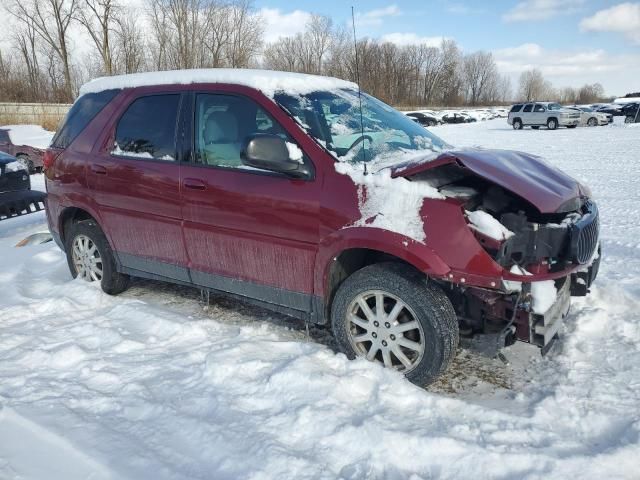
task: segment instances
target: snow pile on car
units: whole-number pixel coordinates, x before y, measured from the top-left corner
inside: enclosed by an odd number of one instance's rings
[[[329,77],[305,74],[253,69],[236,69],[214,68],[208,69],[179,70],[139,73],[97,78],[83,85],[80,90],[80,95],[114,89],[119,89],[157,85],[207,83],[224,83],[247,86],[262,91],[265,95],[273,97],[276,92],[283,91],[291,95],[300,94],[305,94],[321,90],[332,90],[344,88],[357,89],[357,85],[351,82]]]
[[[419,242],[424,242],[426,238],[424,224],[420,212],[425,198],[432,198],[443,199],[444,197],[437,189],[422,181],[411,181],[403,177],[391,178],[391,170],[385,169],[372,172],[365,172],[365,168],[371,169],[374,165],[366,166],[362,163],[336,162],[335,169],[339,173],[347,175],[351,178],[358,189],[358,199],[361,218],[351,225],[384,229],[398,233]]]
[[[37,148],[44,149],[48,148],[55,132],[48,131],[38,125],[8,125],[6,126],[0,126],[0,129],[7,129],[11,140],[14,145],[25,145]]]

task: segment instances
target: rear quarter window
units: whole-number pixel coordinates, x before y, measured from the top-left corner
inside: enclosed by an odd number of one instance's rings
[[[157,94],[138,98],[132,102],[120,119],[116,128],[115,143],[112,154],[118,156],[145,158],[168,161],[176,161],[176,154],[175,135],[180,98],[180,94]]]
[[[519,112],[522,108],[522,104],[517,104],[512,106],[510,112]]]
[[[121,90],[116,89],[86,94],[77,99],[65,118],[61,127],[52,140],[51,146],[55,148],[66,149],[96,116]]]

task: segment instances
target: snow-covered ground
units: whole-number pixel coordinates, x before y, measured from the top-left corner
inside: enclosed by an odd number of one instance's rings
[[[349,361],[332,350],[331,337],[322,329],[312,329],[310,340],[297,322],[216,296],[205,309],[196,290],[138,280],[129,291],[117,297],[106,296],[95,286],[70,279],[64,257],[54,244],[13,248],[22,237],[46,228],[43,213],[0,222],[0,478],[17,479],[180,479],[365,478],[638,479],[640,451],[640,195],[637,180],[640,176],[640,130],[619,125],[571,130],[514,131],[501,119],[473,124],[436,127],[432,130],[454,145],[511,148],[536,153],[590,185],[601,209],[604,258],[597,284],[588,298],[576,300],[556,351],[542,359],[535,348],[520,343],[505,352],[509,366],[483,355],[480,341],[464,346],[444,379],[425,390],[411,385],[396,374],[364,361]],[[34,188],[43,182],[37,174]]]

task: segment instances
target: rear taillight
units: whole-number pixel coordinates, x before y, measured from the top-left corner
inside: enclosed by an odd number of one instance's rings
[[[50,150],[46,150],[43,156],[43,167],[45,170],[51,168],[53,165],[58,155],[58,153],[54,151]]]

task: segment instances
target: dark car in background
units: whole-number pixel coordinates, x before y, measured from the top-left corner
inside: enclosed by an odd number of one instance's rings
[[[466,115],[458,113],[448,113],[443,116],[442,119],[443,123],[452,124],[469,123],[477,121]]]
[[[625,118],[625,123],[633,123],[640,122],[640,103],[635,102],[633,103],[625,104],[621,110],[622,114]]]
[[[405,114],[413,119],[418,123],[423,126],[435,126],[441,123],[438,119],[433,116],[420,112],[411,112]]]
[[[43,160],[44,150],[27,145],[17,145],[13,143],[8,129],[0,128],[0,152],[4,152],[17,158],[17,160],[24,164],[30,173],[43,170]]]
[[[43,209],[45,196],[44,192],[32,191],[29,174],[25,165],[15,157],[0,151],[0,220],[35,212]]]

